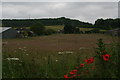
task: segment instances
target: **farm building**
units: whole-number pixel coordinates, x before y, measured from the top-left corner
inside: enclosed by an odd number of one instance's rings
[[[0,27],[0,38],[6,39],[9,38],[16,38],[18,33],[16,30],[10,27]]]
[[[116,28],[118,29],[115,29],[107,31],[107,34],[109,34],[113,36],[120,36],[120,28]]]

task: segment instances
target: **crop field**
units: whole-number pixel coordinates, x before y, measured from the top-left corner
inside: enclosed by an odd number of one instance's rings
[[[46,29],[51,29],[55,31],[61,30],[65,27],[62,25],[54,25],[52,26],[46,26],[45,25]]]
[[[4,39],[3,42],[4,43],[2,51],[3,51],[3,73],[3,78],[63,78],[64,75],[68,73],[76,66],[77,66],[84,61],[84,59],[95,56],[96,54],[95,49],[97,46],[97,41],[101,37],[106,45],[108,52],[112,54],[112,55],[115,54],[116,48],[115,44],[112,43],[116,43],[116,38],[112,37],[108,35],[100,34],[53,34],[55,35],[46,36],[34,37],[30,38],[12,39]],[[95,63],[91,64],[95,66],[95,70],[90,70],[90,73],[86,75],[80,76],[83,78],[98,78],[105,77],[106,79],[106,76],[103,76],[101,70],[104,69],[100,67],[100,64]],[[107,76],[107,78],[116,78],[116,77],[115,73],[112,73],[111,72],[110,76]],[[114,47],[114,48],[112,47],[113,45]],[[116,66],[115,64],[114,68]],[[114,72],[116,70],[112,71]]]
[[[93,28],[80,28],[80,31],[89,31],[95,29]]]
[[[45,25],[46,29],[51,29],[56,31],[61,30],[65,27],[62,25],[54,25],[52,26],[46,26]],[[79,28],[81,32],[82,31],[89,31],[94,29],[92,28]]]

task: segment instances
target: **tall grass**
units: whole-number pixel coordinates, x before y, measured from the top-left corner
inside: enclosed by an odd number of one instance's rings
[[[5,52],[3,56],[4,56],[3,59],[3,78],[63,78],[63,75],[68,72],[76,65],[79,63],[80,63],[81,57],[79,54],[80,53],[66,54],[60,54],[53,52],[48,52],[44,53],[40,52],[33,52],[38,54],[33,54],[31,57],[30,55],[28,56],[26,55],[21,52],[19,52],[16,54],[13,53],[9,51],[10,52]],[[8,56],[9,58],[12,57],[16,57],[20,59],[21,60],[17,61],[7,60]],[[29,54],[31,53],[26,53]]]
[[[7,47],[7,45],[3,46],[3,70],[2,75],[3,73],[3,78],[63,78],[63,74],[64,75],[68,73],[81,63],[83,63],[84,60],[90,57],[92,57],[96,55],[96,53],[94,52],[91,51],[93,50],[85,49],[76,50],[70,51],[73,53],[66,53],[65,50],[62,52],[61,53],[63,54],[59,54],[59,53],[57,50],[53,51],[32,50],[26,51],[23,49],[12,49],[11,47]],[[111,56],[111,61],[107,66],[108,69],[105,69],[104,67],[99,60],[99,59],[96,60],[94,64],[91,65],[96,67],[95,68],[94,70],[89,69],[90,73],[86,75],[82,75],[81,78],[117,78],[118,76],[118,62],[119,53],[118,55],[119,46],[117,42],[113,41],[111,44],[107,45],[106,44],[106,48],[108,52]],[[67,35],[64,36],[69,36],[69,38],[64,41],[65,43],[68,42],[72,43],[73,40],[74,44],[76,42],[72,39],[71,39],[72,41],[69,41],[70,37],[71,36]],[[52,39],[52,37],[48,39],[47,37],[43,37],[42,39],[45,38],[44,42],[47,38],[47,40],[51,39],[55,40],[58,38],[54,37]],[[13,58],[15,57],[20,59],[18,60],[9,60],[6,58]],[[86,37],[82,36],[78,38],[79,39],[81,39],[81,37],[87,41],[88,37],[87,39],[84,38]],[[63,41],[65,39],[63,38],[58,37]],[[35,39],[29,40],[28,38],[28,41],[32,41]],[[83,44],[84,41],[83,39],[83,43],[81,40],[82,44]],[[41,38],[39,38],[38,43],[40,39],[41,40]],[[89,36],[93,37],[92,35]],[[90,39],[91,41],[93,40],[91,39]],[[103,74],[104,72],[105,74],[105,75]],[[12,41],[11,39],[10,41]]]

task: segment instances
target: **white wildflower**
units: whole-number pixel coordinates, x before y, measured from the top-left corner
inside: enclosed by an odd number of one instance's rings
[[[65,53],[70,54],[74,53],[71,51],[66,51]]]
[[[47,57],[44,57],[45,60],[47,60]]]
[[[17,48],[21,50],[23,49],[21,48]]]
[[[30,54],[25,54],[28,56]]]
[[[59,56],[60,55],[64,54],[64,52],[58,52]]]
[[[22,47],[25,48],[27,47]]]
[[[57,62],[58,62],[58,60],[54,60]]]
[[[18,58],[8,58],[6,59],[10,61],[11,60],[19,61],[18,60],[20,59]]]

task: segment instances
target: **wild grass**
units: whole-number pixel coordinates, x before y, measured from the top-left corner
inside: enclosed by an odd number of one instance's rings
[[[103,38],[104,42],[107,43],[108,50],[114,57],[113,56],[114,59],[112,60],[116,60],[115,62],[117,61],[117,57],[116,53],[117,47],[116,49],[116,44],[111,44],[113,40],[114,39],[110,36],[101,34],[65,34],[67,35],[61,34],[56,34],[58,35],[43,36],[39,37],[35,37],[28,39],[6,39],[2,41],[6,42],[5,41],[9,44],[4,45],[3,48],[3,78],[63,78],[63,74],[64,75],[73,69],[81,63],[83,63],[83,60],[88,59],[86,58],[92,57],[96,55],[95,51],[95,47],[97,47],[96,42],[97,44],[97,39],[102,38]],[[102,68],[101,69],[100,64],[92,64],[96,66],[97,66],[95,70],[90,71],[90,74],[86,76],[83,75],[82,78],[102,78],[101,72]],[[110,67],[110,71],[113,70],[111,73],[113,78],[116,78],[116,69],[114,70],[112,69],[113,67],[116,68],[117,62],[111,69]],[[9,60],[6,58],[19,58],[19,60]],[[114,49],[113,47],[114,45]]]

